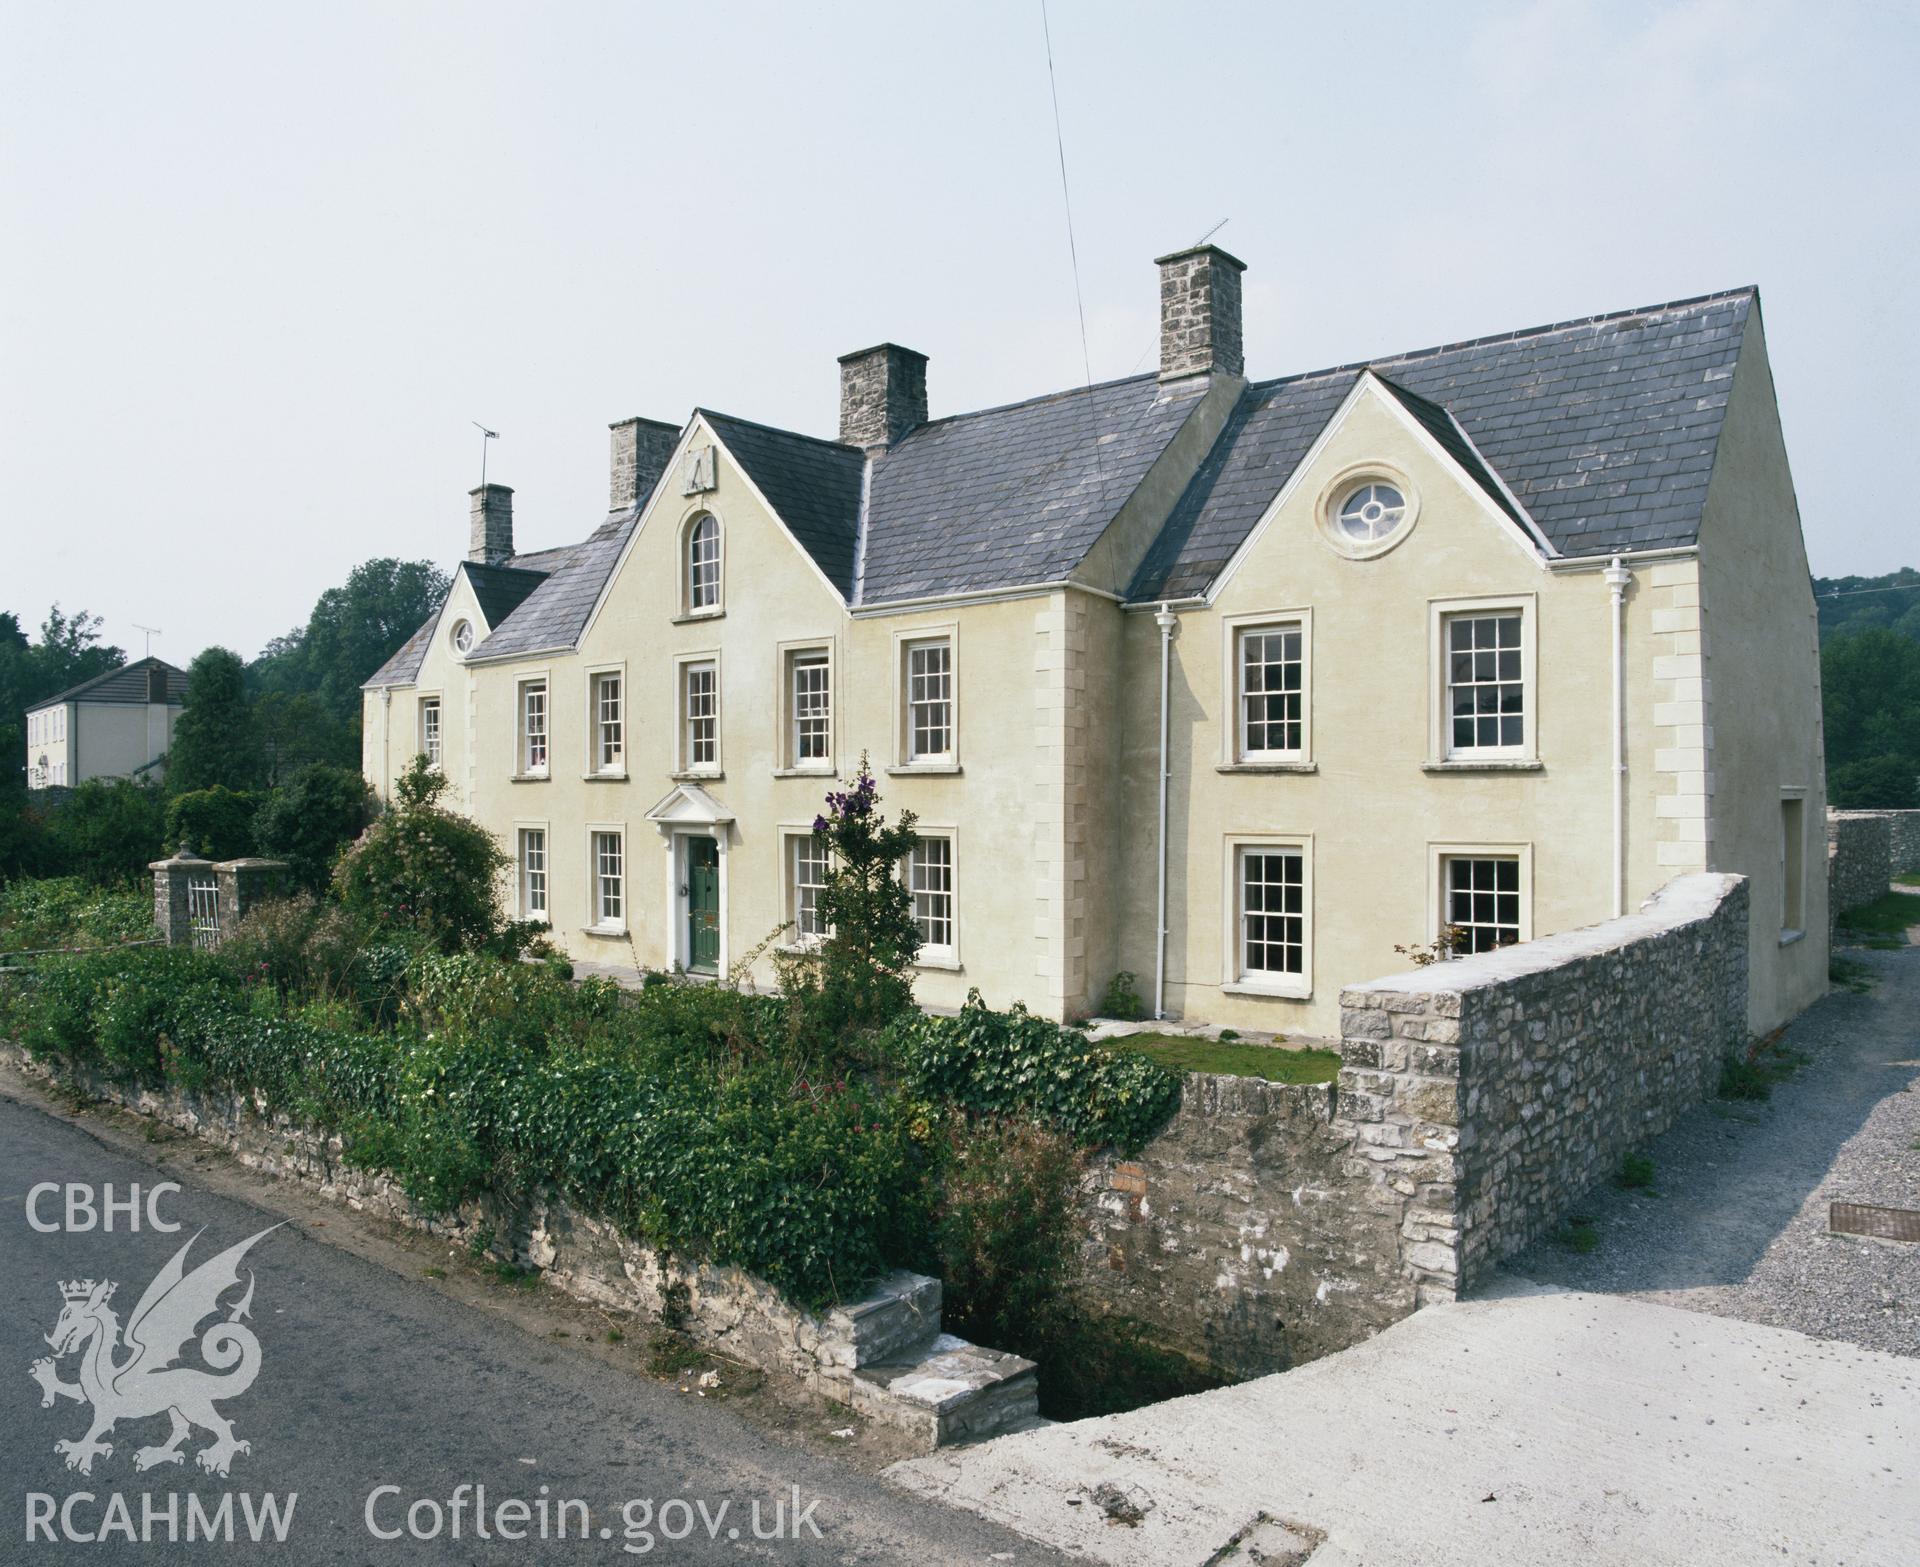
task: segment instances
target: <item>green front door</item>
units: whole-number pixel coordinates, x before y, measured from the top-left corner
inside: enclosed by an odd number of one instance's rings
[[[720,948],[719,917],[719,856],[717,843],[711,838],[694,836],[686,839],[689,966],[692,970],[711,973],[717,971]]]

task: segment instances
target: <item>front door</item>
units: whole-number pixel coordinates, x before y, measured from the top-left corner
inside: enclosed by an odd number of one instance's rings
[[[712,974],[717,971],[720,947],[719,920],[719,854],[717,842],[709,837],[691,836],[686,841],[689,969]]]

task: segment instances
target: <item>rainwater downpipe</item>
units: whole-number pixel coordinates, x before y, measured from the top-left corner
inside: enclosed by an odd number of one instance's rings
[[[1176,618],[1164,600],[1154,619],[1161,633],[1160,660],[1158,816],[1158,878],[1156,908],[1156,953],[1154,999],[1154,1018],[1165,1018],[1164,996],[1167,938],[1168,814],[1170,768],[1169,743],[1170,646]]]
[[[1603,574],[1611,596],[1612,692],[1612,775],[1613,849],[1611,904],[1612,917],[1619,918],[1625,911],[1625,792],[1624,593],[1632,577],[1616,554]]]

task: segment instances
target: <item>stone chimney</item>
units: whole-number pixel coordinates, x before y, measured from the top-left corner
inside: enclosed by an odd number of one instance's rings
[[[891,343],[885,343],[841,357],[840,442],[862,448],[889,447],[928,419],[926,376],[927,356]]]
[[[490,483],[470,491],[470,546],[467,559],[472,562],[498,565],[506,563],[514,553],[511,488]]]
[[[1164,382],[1217,373],[1235,376],[1244,375],[1241,274],[1246,264],[1216,246],[1204,245],[1159,257],[1161,309],[1159,381]]]
[[[644,503],[667,466],[680,438],[680,428],[663,422],[637,417],[610,424],[611,442],[609,509],[615,511],[629,510]]]

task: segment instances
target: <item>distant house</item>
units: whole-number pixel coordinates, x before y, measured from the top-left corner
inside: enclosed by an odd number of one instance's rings
[[[28,789],[70,787],[90,778],[160,777],[184,700],[186,673],[160,659],[148,657],[86,681],[30,707],[26,713]]]

